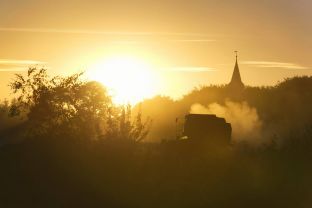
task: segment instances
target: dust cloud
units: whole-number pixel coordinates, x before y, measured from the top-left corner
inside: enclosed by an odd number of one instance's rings
[[[214,114],[219,117],[223,117],[227,122],[231,123],[232,127],[232,142],[247,142],[251,144],[258,144],[262,143],[261,140],[261,131],[262,123],[258,115],[256,108],[250,107],[247,102],[233,102],[229,100],[223,105],[216,103],[211,104],[206,107],[200,104],[193,104],[191,107],[190,113],[199,114]]]

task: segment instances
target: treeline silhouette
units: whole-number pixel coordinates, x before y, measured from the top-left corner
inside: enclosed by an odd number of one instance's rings
[[[235,96],[227,90],[227,86],[212,86],[195,89],[180,100],[174,101],[167,97],[157,97],[145,101],[134,107],[114,105],[105,88],[100,83],[80,81],[81,73],[66,77],[49,77],[44,69],[30,68],[26,76],[17,75],[10,85],[17,98],[9,102],[5,101],[1,104],[0,119],[0,162],[1,166],[0,179],[0,207],[197,207],[311,207],[312,179],[312,142],[312,111],[310,107],[312,99],[312,77],[297,77],[286,80],[273,87],[247,87],[241,95]],[[224,104],[229,98],[234,102],[247,102],[256,109],[263,124],[262,129],[264,142],[256,146],[251,145],[247,142],[234,142],[226,146],[207,146],[194,143],[188,146],[176,139],[176,117],[181,120],[195,102],[205,106],[214,103]],[[179,129],[184,124],[178,121]],[[163,141],[158,144],[151,141]]]
[[[175,138],[176,118],[179,118],[178,127],[180,133],[182,133],[184,116],[191,112],[191,107],[195,104],[199,104],[207,107],[214,103],[222,105],[229,101],[236,103],[247,103],[256,110],[262,124],[261,133],[263,146],[272,143],[276,143],[280,146],[285,145],[293,139],[298,141],[298,137],[303,139],[311,136],[312,126],[312,77],[304,76],[298,77],[288,78],[274,86],[266,87],[245,87],[244,91],[237,94],[231,90],[225,85],[215,86],[205,86],[196,88],[191,92],[178,100],[174,100],[169,97],[159,96],[145,101],[139,105],[141,110],[143,110],[145,115],[153,118],[153,125],[150,130],[149,139],[153,141],[169,140]]]

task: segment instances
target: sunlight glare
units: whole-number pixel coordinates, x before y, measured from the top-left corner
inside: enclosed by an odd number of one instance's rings
[[[109,89],[109,91],[113,98],[113,101],[118,104],[126,104],[128,103],[133,105],[147,98],[154,96],[156,92],[155,91],[156,84],[155,83],[155,78],[152,67],[144,61],[135,57],[123,56],[119,56],[115,57],[112,57],[102,60],[90,67],[91,68],[87,72],[88,77],[92,80],[99,81]]]

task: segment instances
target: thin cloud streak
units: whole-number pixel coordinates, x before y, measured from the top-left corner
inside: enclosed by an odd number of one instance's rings
[[[276,62],[264,61],[243,61],[242,64],[256,66],[254,67],[265,68],[274,68],[291,69],[309,69],[308,67],[303,66],[293,63]]]
[[[192,67],[173,67],[167,68],[167,70],[179,72],[190,72],[194,73],[205,72],[213,72],[217,71],[217,69],[209,67],[194,67],[190,66]]]
[[[132,45],[147,44],[151,44],[155,43],[164,42],[173,43],[171,42],[178,43],[182,43],[180,44],[187,43],[195,43],[193,44],[200,43],[209,43],[214,42],[217,40],[212,40],[206,39],[208,40],[202,39],[185,39],[183,40],[169,40],[151,41],[118,41],[110,41],[109,43],[113,44],[122,45]]]
[[[211,42],[215,42],[218,40],[212,39],[183,39],[181,40],[170,40],[173,42],[183,42],[198,43]]]
[[[145,42],[139,41],[111,41],[108,43],[119,45],[137,45],[142,44]]]
[[[7,59],[0,59],[0,71],[26,71],[29,66],[40,65],[45,65],[48,63],[46,62],[39,61],[33,60],[25,60]]]
[[[0,67],[0,72],[22,72],[26,71],[26,68],[24,67],[19,67],[5,68],[1,68],[1,65]]]
[[[9,64],[16,65],[31,65],[42,64],[46,64],[47,62],[38,61],[34,60],[25,60],[9,59],[0,59],[0,64],[6,64],[11,65]]]
[[[132,32],[112,31],[108,31],[88,30],[67,30],[63,29],[45,28],[14,28],[0,27],[0,32],[18,32],[39,33],[54,33],[73,34],[77,34],[98,35],[120,35],[147,36],[152,36],[156,35],[163,36],[180,36],[199,37],[206,37],[207,35],[208,34],[196,33],[182,33],[162,32]]]

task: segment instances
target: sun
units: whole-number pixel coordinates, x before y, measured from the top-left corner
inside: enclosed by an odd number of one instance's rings
[[[147,98],[151,97],[155,95],[155,90],[156,86],[155,77],[152,67],[145,61],[135,57],[127,56],[116,56],[112,57],[106,58],[98,62],[91,66],[87,73],[88,78],[92,80],[98,81],[107,87],[109,91],[112,96],[113,100],[116,104],[128,104],[128,103],[133,105]]]

